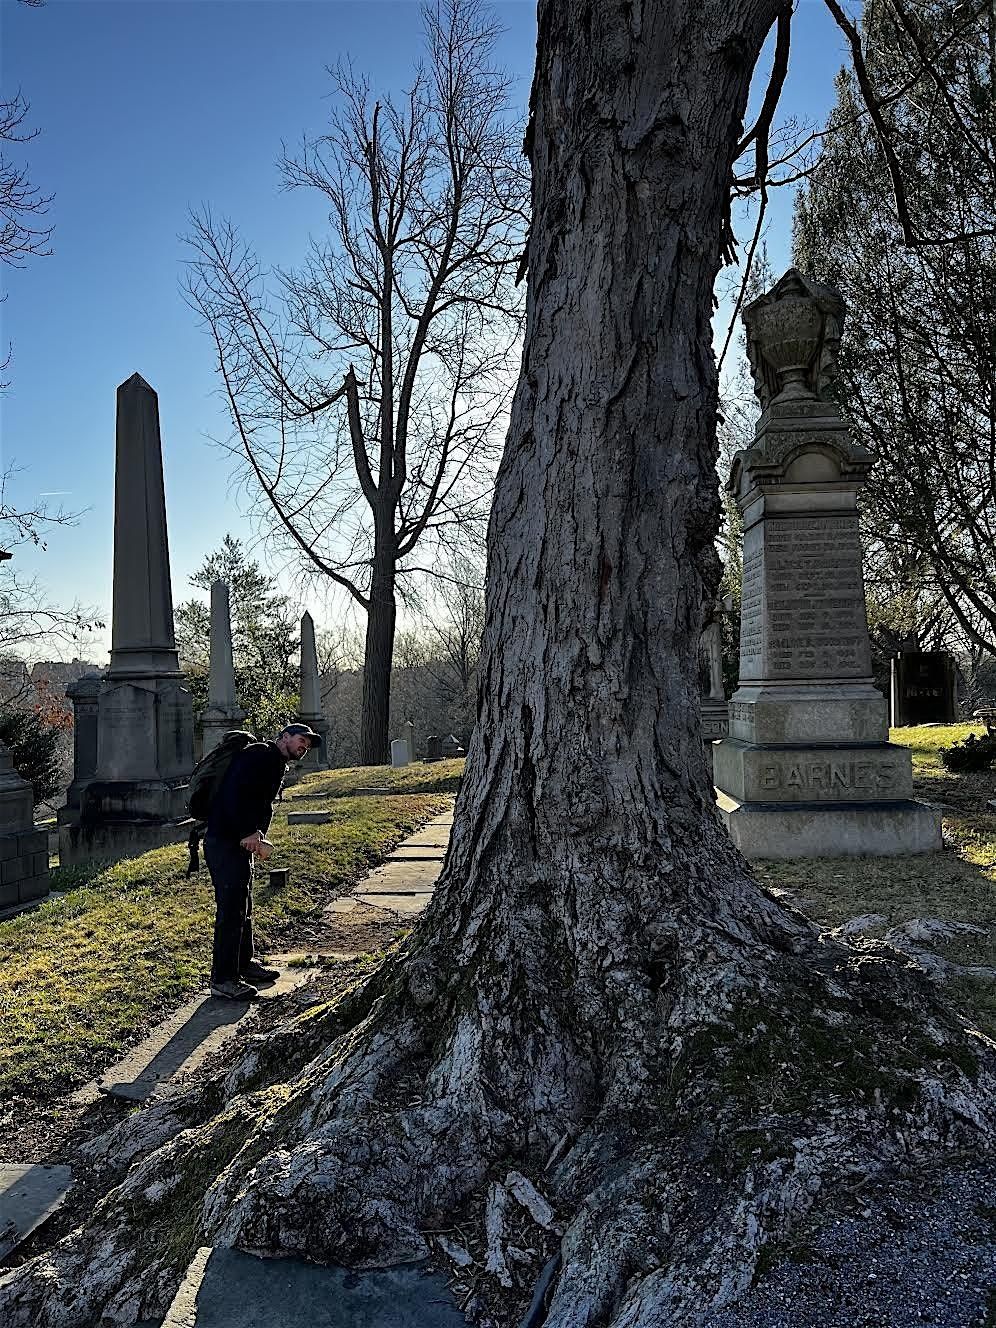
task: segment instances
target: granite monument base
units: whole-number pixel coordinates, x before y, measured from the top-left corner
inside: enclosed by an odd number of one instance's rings
[[[0,912],[19,909],[44,898],[49,893],[48,860],[48,837],[46,829],[33,828],[0,834]]]
[[[172,784],[156,780],[91,781],[84,790],[79,818],[60,823],[60,865],[67,865],[94,860],[112,861],[140,854],[150,849],[186,840],[193,823],[186,810],[186,783]]]
[[[206,755],[217,747],[227,733],[235,731],[245,731],[245,712],[238,710],[231,712],[224,712],[212,707],[201,715],[200,725],[201,729],[201,756]]]
[[[93,861],[115,862],[125,858],[138,856],[152,849],[175,843],[186,842],[194,822],[189,818],[181,821],[157,822],[132,820],[108,821],[87,825],[79,823],[59,826],[60,866]]]
[[[727,736],[729,725],[728,705],[726,701],[704,699],[701,703],[700,707],[702,739],[706,749],[707,760],[709,759],[712,743]]]
[[[745,742],[736,738],[727,738],[713,746],[713,765],[715,784],[738,801],[750,803],[790,803],[801,801],[835,804],[858,802],[903,801],[913,798],[911,751],[886,742],[864,744],[847,742],[823,745],[782,745]]]
[[[793,859],[813,857],[888,856],[932,853],[942,849],[940,809],[912,800],[869,802],[847,805],[812,802],[778,803],[744,803],[717,789],[717,806],[724,824],[738,850],[748,859]]]

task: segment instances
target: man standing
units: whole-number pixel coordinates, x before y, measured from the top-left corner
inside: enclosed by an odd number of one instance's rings
[[[280,973],[255,959],[251,919],[253,856],[260,854],[263,836],[271,823],[273,799],[278,795],[287,760],[300,760],[309,749],[320,744],[322,737],[305,724],[291,723],[270,743],[252,743],[234,757],[211,803],[204,842],[205,857],[215,891],[216,911],[210,991],[214,996],[235,1000],[251,1000],[258,994],[253,982],[274,982]]]

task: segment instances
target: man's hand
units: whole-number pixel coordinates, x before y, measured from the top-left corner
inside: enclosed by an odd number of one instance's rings
[[[251,854],[258,854],[262,837],[261,831],[257,830],[250,835],[240,840],[240,846]]]

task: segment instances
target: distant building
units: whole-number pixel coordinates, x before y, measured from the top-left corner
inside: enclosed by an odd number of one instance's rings
[[[103,673],[104,669],[100,665],[80,659],[74,659],[70,662],[58,661],[45,661],[34,664],[29,671],[31,684],[46,683],[51,692],[63,695],[68,687],[75,683],[86,673]]]

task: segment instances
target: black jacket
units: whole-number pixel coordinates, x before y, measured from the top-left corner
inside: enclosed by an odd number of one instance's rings
[[[275,743],[252,743],[234,757],[211,804],[207,824],[207,836],[237,842],[259,830],[265,832],[272,818],[272,803],[278,794],[285,769],[285,760]]]

